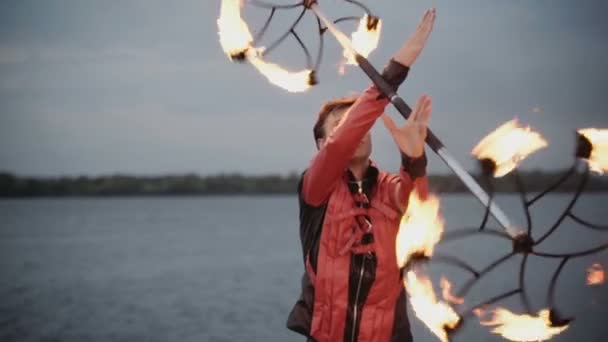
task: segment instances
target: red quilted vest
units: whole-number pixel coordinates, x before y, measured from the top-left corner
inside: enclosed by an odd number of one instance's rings
[[[319,342],[343,342],[348,301],[349,283],[350,250],[344,250],[352,235],[352,228],[355,223],[355,216],[365,214],[369,216],[373,225],[374,244],[373,249],[377,257],[376,277],[360,313],[361,317],[358,338],[358,342],[389,341],[391,336],[396,302],[403,285],[396,259],[395,245],[401,214],[392,207],[391,192],[399,177],[380,171],[374,188],[370,197],[370,209],[358,208],[353,200],[345,179],[339,181],[330,197],[321,234],[316,275],[307,261],[307,272],[314,285],[315,291],[313,313],[310,335]],[[426,185],[418,190],[426,192]]]

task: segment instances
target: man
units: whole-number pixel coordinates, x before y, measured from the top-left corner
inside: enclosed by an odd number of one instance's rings
[[[431,111],[431,98],[423,95],[417,103],[413,112],[403,127],[397,127],[390,117],[383,115],[384,122],[401,151],[402,163],[399,175],[391,175],[379,170],[370,160],[371,140],[369,131],[389,102],[374,85],[357,98],[343,98],[326,103],[322,108],[314,128],[314,136],[319,150],[304,173],[298,187],[300,207],[300,234],[306,271],[302,279],[302,293],[289,316],[287,327],[317,342],[364,341],[412,341],[406,309],[405,295],[395,254],[395,242],[400,219],[406,208],[409,195],[415,189],[424,197],[427,191],[424,145],[427,124]],[[435,10],[431,9],[426,11],[415,32],[391,60],[383,73],[384,78],[396,89],[405,79],[410,68],[421,52],[433,27]]]

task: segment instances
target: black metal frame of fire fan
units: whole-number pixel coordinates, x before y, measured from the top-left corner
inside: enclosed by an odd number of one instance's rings
[[[309,49],[296,31],[298,25],[306,13],[308,8],[306,1],[301,1],[296,3],[280,5],[258,0],[247,0],[248,3],[256,7],[270,10],[270,13],[259,31],[255,35],[252,45],[256,45],[263,37],[271,23],[275,15],[278,10],[287,10],[302,7],[301,12],[286,32],[281,35],[264,49],[261,54],[266,57],[291,35],[302,49],[306,57],[306,63],[307,67],[312,73],[310,85],[318,84],[317,73],[322,61],[324,46],[324,35],[327,30],[322,24],[320,19],[315,15],[314,17],[316,21],[319,35],[319,42],[317,54],[314,62]],[[368,15],[368,26],[374,25],[377,19],[368,8],[358,1],[352,0],[343,0],[344,2],[349,3],[358,7]],[[334,24],[350,21],[360,21],[362,17],[352,16],[346,16],[333,20]],[[236,56],[236,59],[244,60],[244,55],[242,56]]]
[[[518,277],[519,284],[517,288],[495,296],[478,304],[464,308],[459,314],[463,321],[474,314],[475,310],[518,294],[526,313],[533,314],[530,302],[525,287],[525,273],[528,257],[532,255],[547,258],[560,258],[561,262],[554,272],[547,291],[546,304],[550,311],[550,320],[555,327],[567,325],[573,318],[572,317],[564,318],[558,310],[556,305],[555,290],[558,279],[566,263],[573,258],[591,255],[608,249],[608,241],[596,247],[582,251],[558,254],[541,252],[534,249],[553,234],[566,218],[570,218],[578,224],[594,230],[605,230],[606,226],[591,223],[575,215],[572,210],[577,201],[581,196],[589,178],[590,170],[587,163],[584,159],[576,158],[573,166],[564,173],[558,180],[529,201],[522,180],[516,169],[512,173],[512,177],[515,183],[526,217],[526,232],[514,238],[503,232],[491,229],[486,229],[490,205],[494,198],[494,192],[492,179],[486,168],[484,175],[490,195],[480,227],[461,229],[446,232],[439,243],[443,243],[482,234],[510,240],[512,242],[513,250],[497,259],[484,268],[478,270],[467,263],[455,257],[437,253],[428,261],[435,261],[452,265],[464,270],[473,275],[455,294],[459,297],[465,297],[474,285],[484,276],[517,254],[522,254]],[[532,223],[530,207],[535,203],[562,185],[575,174],[578,166],[584,166],[576,189],[566,208],[547,232],[537,240],[532,240]],[[450,329],[449,334],[455,334],[459,329]]]

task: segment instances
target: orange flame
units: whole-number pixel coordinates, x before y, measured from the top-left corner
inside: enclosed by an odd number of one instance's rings
[[[424,276],[418,277],[414,271],[408,271],[404,280],[404,287],[405,285],[413,309],[417,317],[424,322],[427,327],[434,334],[443,342],[448,342],[448,336],[446,332],[446,328],[454,328],[458,325],[460,318],[450,305],[441,301],[437,301],[432,283],[428,277]]]
[[[548,145],[545,139],[538,133],[531,130],[530,127],[523,127],[515,120],[511,120],[501,126],[481,140],[473,150],[472,153],[477,159],[491,159],[496,165],[494,177],[501,177],[507,174],[515,168],[524,159],[532,153]]]
[[[503,308],[498,308],[490,312],[494,316],[488,321],[484,321],[480,319],[480,323],[485,326],[496,326],[491,332],[498,334],[511,341],[542,341],[547,340],[567,329],[568,325],[557,327],[552,326],[550,319],[550,311],[546,309],[541,310],[536,316],[524,314],[520,315],[515,314],[508,310]],[[480,317],[483,312],[478,309],[475,313]]]
[[[219,34],[219,38],[222,48],[231,60],[240,59],[246,59],[273,84],[283,88],[291,92],[301,92],[310,88],[314,81],[311,69],[297,72],[290,72],[273,63],[266,62],[262,59],[263,47],[259,48],[252,46],[253,38],[247,24],[243,19],[241,15],[242,0],[222,0],[220,14],[218,21]]]
[[[434,247],[440,239],[443,231],[443,220],[439,214],[439,199],[434,196],[429,196],[423,201],[417,191],[413,191],[410,196],[406,213],[402,217],[396,241],[397,262],[400,267],[406,266],[412,258],[418,256],[430,257],[433,253]],[[409,270],[404,279],[404,284],[416,315],[436,336],[444,342],[449,341],[445,328],[455,328],[461,319],[448,303],[437,300],[431,280],[425,275],[418,276],[413,270]],[[442,287],[444,287],[444,295],[450,291],[448,287],[446,292],[445,283],[449,284],[446,279],[442,279]]]
[[[450,303],[455,304],[462,304],[464,303],[464,299],[459,297],[454,296],[451,292],[452,290],[452,286],[450,282],[444,277],[442,277],[440,281],[440,286],[442,289],[442,295],[445,300]]]
[[[282,88],[290,92],[302,92],[311,87],[312,79],[312,70],[305,70],[297,72],[290,72],[282,68],[277,64],[265,62],[259,55],[261,50],[257,50],[256,53],[251,52],[247,54],[248,59],[255,68],[267,78],[269,82]]]
[[[425,201],[421,200],[417,191],[413,191],[410,195],[407,211],[402,217],[396,240],[396,246],[397,262],[400,267],[404,267],[413,256],[420,255],[428,257],[432,256],[434,247],[439,241],[442,235],[444,222],[439,213],[439,199],[434,196],[429,196]]]
[[[382,21],[376,18],[370,17],[366,14],[360,20],[357,30],[352,33],[351,40],[352,47],[360,56],[367,57],[377,48],[382,28]],[[344,74],[344,65],[357,65],[354,54],[348,49],[343,50],[344,61],[340,68],[340,73]],[[378,20],[374,25],[370,25],[371,20]]]
[[[486,313],[482,310],[484,309],[479,308],[475,308],[473,311],[473,312],[477,317],[481,319],[481,317]]]
[[[604,172],[608,171],[608,129],[602,129],[589,128],[577,130],[578,132],[584,136],[590,141],[592,145],[592,149],[591,154],[588,160],[589,165],[592,170],[597,172],[601,174]]]
[[[246,22],[242,19],[241,14],[242,0],[222,0],[221,4],[220,15],[217,21],[219,32],[219,40],[222,48],[229,58],[233,59],[237,56],[246,53],[252,46],[253,38]]]
[[[605,281],[605,273],[601,264],[597,263],[595,263],[587,269],[588,274],[587,277],[587,284],[591,286],[595,286],[603,284]]]

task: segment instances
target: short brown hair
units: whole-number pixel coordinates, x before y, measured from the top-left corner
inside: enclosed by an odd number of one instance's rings
[[[324,127],[325,122],[328,116],[333,113],[350,108],[350,107],[357,99],[360,95],[352,95],[338,98],[328,101],[322,106],[313,129],[313,133],[314,137],[316,143],[318,139],[325,138]]]

